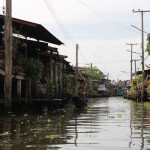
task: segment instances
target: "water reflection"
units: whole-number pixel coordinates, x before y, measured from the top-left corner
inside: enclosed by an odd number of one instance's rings
[[[144,108],[144,106],[140,103],[119,98],[114,97],[112,98],[105,98],[91,99],[91,103],[89,107],[84,109],[76,109],[72,107],[68,106],[63,109],[58,109],[54,111],[49,111],[45,107],[41,113],[37,114],[33,113],[27,114],[14,114],[12,113],[7,116],[0,116],[0,150],[39,150],[62,149],[67,150],[74,149],[89,149],[100,150],[98,149],[107,150],[122,150],[129,149],[148,150],[150,146],[150,111]]]

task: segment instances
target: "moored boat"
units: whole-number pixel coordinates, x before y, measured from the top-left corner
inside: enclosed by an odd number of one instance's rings
[[[73,102],[76,108],[82,108],[87,106],[88,104],[88,100],[84,95],[83,97],[79,96],[74,96],[72,99]]]

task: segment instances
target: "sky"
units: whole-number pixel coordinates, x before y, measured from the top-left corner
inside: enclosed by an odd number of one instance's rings
[[[138,9],[143,10],[150,10],[150,0],[52,0],[12,0],[12,15],[13,17],[33,22],[38,23],[42,25],[47,29],[55,36],[65,44],[60,46],[52,45],[53,46],[58,47],[59,54],[69,56],[66,60],[70,62],[71,65],[75,65],[76,57],[76,44],[79,44],[79,66],[95,66],[99,69],[112,80],[126,80],[130,79],[130,70],[131,46],[126,44],[138,44],[133,46],[133,51],[138,53],[133,53],[133,59],[139,59],[136,70],[141,70],[141,54],[136,54],[141,52],[141,31],[131,26],[133,25],[141,30],[141,13],[133,13],[133,8],[136,12]],[[144,31],[150,34],[150,12],[146,12],[148,13],[144,13]],[[145,52],[145,63],[147,66],[150,62],[150,56]],[[2,15],[2,7],[5,6],[5,0],[0,0],[0,12]],[[144,34],[144,47],[146,48],[147,40],[146,42],[147,34]],[[133,73],[134,71],[134,62],[133,65]]]

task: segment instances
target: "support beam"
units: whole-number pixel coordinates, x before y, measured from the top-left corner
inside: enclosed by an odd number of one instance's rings
[[[30,103],[31,99],[31,81],[32,80],[28,79],[26,81],[26,86],[25,99],[25,103],[27,107],[28,105]],[[27,108],[27,109],[28,109],[29,108]]]
[[[58,98],[58,72],[57,68],[58,70],[57,64],[57,60],[55,60],[54,67],[54,73],[55,87],[55,97]]]
[[[76,44],[76,62],[75,75],[75,94],[77,97],[78,93],[78,52],[79,46],[80,45]]]
[[[53,52],[51,52],[50,59],[50,77],[53,82]]]
[[[21,104],[21,79],[17,80],[17,99],[19,104]]]
[[[59,66],[59,98],[62,98],[62,59],[60,59]]]

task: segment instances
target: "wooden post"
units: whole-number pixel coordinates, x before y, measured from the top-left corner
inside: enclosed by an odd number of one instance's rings
[[[5,23],[6,21],[5,28],[5,81],[4,85],[5,84],[4,88],[5,102],[4,107],[5,105],[5,110],[10,111],[11,111],[11,99],[12,83],[12,11],[11,9],[12,5],[12,1],[10,0],[6,0],[6,19]]]
[[[26,79],[26,90],[25,94],[26,92],[25,97],[25,103],[27,107],[28,105],[31,100],[31,80],[30,79]]]
[[[76,62],[75,75],[75,94],[77,97],[78,93],[78,52],[79,46],[80,45],[76,44]]]
[[[50,75],[52,81],[53,79],[53,52],[51,52],[50,59]]]
[[[65,85],[64,82],[66,79],[66,74],[64,72],[64,63],[62,63],[62,96],[63,98],[66,93],[65,92],[66,86],[63,85]],[[65,93],[65,94],[64,95],[64,93]]]
[[[92,85],[93,73],[93,66],[91,62],[91,69],[90,67],[91,71],[91,75],[90,86],[91,92],[93,88],[92,89]]]
[[[58,77],[57,73],[58,75],[57,68],[57,60],[55,60],[54,67],[54,74],[55,86],[56,86],[55,89],[55,95],[57,99],[58,97]]]
[[[20,106],[21,102],[21,79],[18,79],[17,82],[17,95],[18,103]]]
[[[59,66],[59,97],[62,98],[62,59],[60,59]]]

